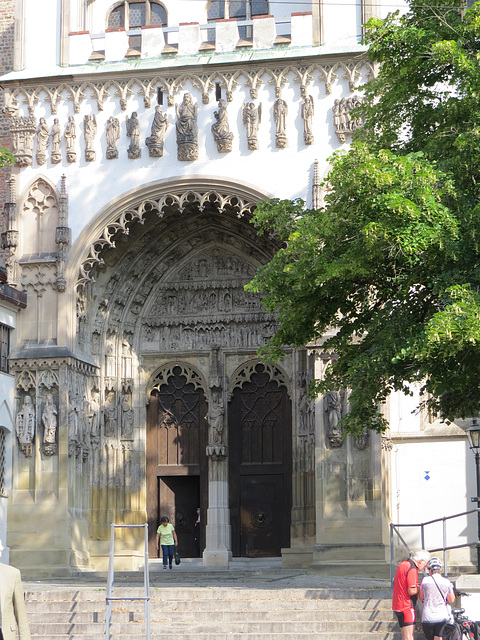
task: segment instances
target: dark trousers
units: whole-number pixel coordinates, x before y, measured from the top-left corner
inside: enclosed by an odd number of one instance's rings
[[[169,566],[172,566],[172,561],[174,556],[175,550],[175,545],[164,545],[162,544],[161,546],[163,554],[163,565],[166,566],[168,560]]]
[[[3,640],[3,635],[1,627],[0,628],[0,640]]]

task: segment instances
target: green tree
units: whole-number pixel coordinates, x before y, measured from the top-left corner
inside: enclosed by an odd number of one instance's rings
[[[284,346],[298,346],[319,341],[338,356],[323,382],[316,381],[314,392],[343,388],[351,389],[351,411],[341,422],[346,432],[359,433],[366,427],[381,431],[387,424],[377,409],[394,389],[411,393],[408,383],[421,383],[430,412],[446,419],[476,415],[480,410],[480,64],[480,2],[463,14],[453,0],[411,1],[407,15],[392,14],[383,21],[373,19],[367,24],[366,37],[372,61],[381,63],[379,75],[364,86],[365,100],[361,110],[366,123],[348,151],[334,154],[324,206],[321,210],[305,210],[303,201],[266,201],[257,206],[253,221],[260,233],[274,230],[283,246],[246,288],[262,295],[267,310],[278,312],[279,328],[262,352],[268,358],[281,358]]]
[[[13,164],[15,159],[14,156],[8,149],[0,147],[0,168]]]

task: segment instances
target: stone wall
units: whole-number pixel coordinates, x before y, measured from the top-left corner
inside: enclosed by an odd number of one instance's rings
[[[0,75],[10,72],[13,68],[14,48],[15,0],[0,0]],[[11,141],[12,141],[9,124],[9,120],[1,112],[0,115],[0,147],[11,148]],[[6,178],[10,172],[10,168],[0,169],[0,226],[3,230],[3,206],[6,201],[7,191]],[[4,104],[4,97],[3,90],[0,89],[0,112],[3,108]],[[0,256],[4,257],[1,250]]]

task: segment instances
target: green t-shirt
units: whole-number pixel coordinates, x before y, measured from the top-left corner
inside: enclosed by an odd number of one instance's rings
[[[157,532],[160,536],[160,545],[174,545],[174,539],[173,535],[174,527],[171,523],[167,523],[165,527],[162,523],[158,528]]]

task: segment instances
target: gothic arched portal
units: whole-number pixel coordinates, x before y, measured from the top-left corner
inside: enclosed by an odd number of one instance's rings
[[[113,455],[118,447],[128,458],[130,496],[121,497],[115,467],[107,467],[101,502],[112,506],[103,523],[98,522],[97,535],[106,530],[109,521],[141,521],[146,511],[150,534],[150,553],[155,556],[154,536],[161,516],[167,515],[176,525],[182,555],[194,556],[203,551],[215,555],[217,548],[236,555],[280,555],[281,548],[289,546],[292,492],[292,405],[287,390],[291,385],[276,367],[258,364],[257,351],[275,331],[276,317],[263,309],[260,298],[243,290],[261,264],[265,264],[278,248],[272,238],[260,236],[249,222],[256,197],[245,191],[186,189],[151,191],[112,210],[112,216],[99,218],[90,236],[82,238],[84,252],[77,251],[77,347],[98,366],[98,375],[83,382],[82,393],[88,400],[95,397],[109,419],[99,430],[98,445],[101,453],[104,439]],[[202,549],[195,546],[192,530],[198,506],[202,512]],[[92,477],[103,483],[103,475],[94,468],[102,465],[101,456],[93,456]],[[261,504],[250,499],[260,486],[265,499]],[[136,512],[127,513],[127,506],[134,505]],[[247,450],[248,433],[252,439]]]
[[[248,557],[281,556],[281,549],[290,546],[292,475],[292,409],[284,378],[277,367],[270,365],[248,363],[237,377],[238,382],[235,386],[229,408],[229,449],[230,453],[229,478],[230,506],[232,530],[232,551],[234,556]]]

